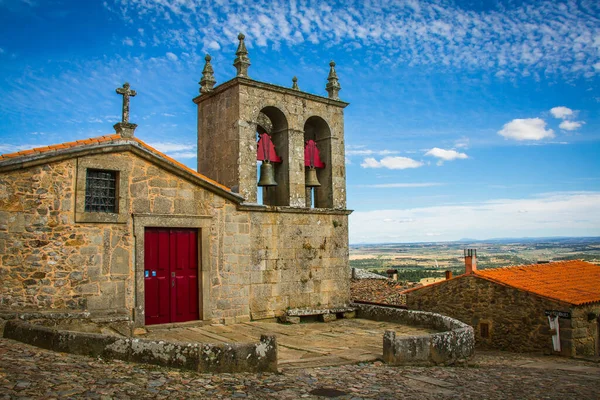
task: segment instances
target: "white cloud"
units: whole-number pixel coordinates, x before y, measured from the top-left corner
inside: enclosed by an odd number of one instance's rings
[[[581,121],[571,121],[565,120],[560,123],[559,127],[564,130],[571,131],[575,130],[581,127],[585,122]]]
[[[435,147],[431,149],[424,154],[427,156],[432,156],[444,161],[450,161],[458,159],[466,159],[468,158],[467,154],[458,152],[454,150],[447,150]]]
[[[208,48],[212,50],[219,50],[221,47],[218,42],[217,42],[213,40],[208,44]]]
[[[456,240],[466,237],[480,239],[499,237],[596,236],[600,236],[600,192],[561,192],[541,194],[535,197],[519,199],[499,199],[476,203],[406,209],[378,210],[361,212],[356,210],[350,217],[350,243],[418,242],[430,240],[427,234],[433,232],[441,234],[434,240]],[[389,223],[393,221],[405,221],[402,223]]]
[[[178,152],[183,152],[196,149],[196,145],[190,144],[186,144],[166,142],[158,142],[154,143],[147,143],[152,147],[160,151],[165,153]]]
[[[206,6],[206,0],[161,0],[157,1],[137,0],[112,0],[113,6],[105,7],[130,23],[149,23],[156,36],[155,42],[176,46],[189,52],[199,47],[212,48],[215,36],[233,43],[238,31],[246,32],[248,43],[252,46],[279,48],[282,44],[295,45],[303,42],[343,47],[348,53],[362,47],[383,60],[411,66],[438,66],[462,69],[480,68],[508,78],[518,75],[551,75],[564,77],[575,76],[591,77],[598,74],[598,27],[596,19],[589,17],[599,10],[589,2],[574,3],[565,8],[561,2],[546,1],[536,4],[534,13],[529,3],[509,7],[493,6],[485,10],[475,10],[457,5],[453,2],[417,1],[385,1],[355,2],[349,7],[333,7],[328,11],[323,11],[321,2],[286,2],[266,0],[247,2],[218,1]]]
[[[503,126],[503,129],[497,133],[508,139],[513,139],[518,141],[529,140],[539,140],[547,138],[552,138],[555,136],[552,129],[545,129],[546,125],[546,122],[540,118],[529,118],[525,119],[515,119]]]
[[[373,150],[361,148],[357,149],[353,149],[351,148],[347,150],[346,151],[346,155],[349,156],[354,156],[361,155],[359,156],[374,155],[385,155],[398,154],[399,152],[400,151],[386,150]]]
[[[197,154],[198,153],[189,151],[190,152],[179,152],[169,153],[169,156],[175,159],[192,159],[197,157]]]
[[[429,187],[440,186],[443,184],[432,182],[426,182],[422,183],[396,183],[382,184],[360,185],[358,185],[362,187],[377,188],[414,188]]]
[[[367,158],[361,163],[361,167],[366,168],[386,168],[394,170],[398,169],[402,170],[403,169],[416,168],[421,167],[424,163],[405,157],[385,157],[379,161],[374,158]]]
[[[133,40],[131,38],[127,37],[123,39],[122,43],[127,46],[133,46],[134,44]]]
[[[550,110],[551,113],[555,118],[564,119],[570,118],[573,114],[573,110],[569,108],[562,106],[557,106],[559,107],[555,107]]]
[[[172,61],[177,61],[178,59],[177,55],[175,55],[175,54],[171,52],[167,52],[166,55],[167,58]]]
[[[467,137],[461,137],[461,138],[455,141],[455,143],[454,147],[459,148],[468,148],[470,143],[470,139]]]
[[[0,144],[0,154],[7,154],[25,150],[36,148],[49,146],[45,144],[41,144],[35,143],[37,144],[26,144],[20,145],[4,144]],[[37,132],[32,133],[36,135]]]

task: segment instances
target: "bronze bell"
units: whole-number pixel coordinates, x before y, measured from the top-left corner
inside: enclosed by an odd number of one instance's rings
[[[269,186],[277,186],[277,182],[275,180],[275,173],[273,165],[267,161],[263,161],[260,167],[260,177],[259,181],[257,185],[262,187]]]
[[[307,169],[305,179],[305,186],[308,187],[320,187],[321,185],[319,181],[318,181],[316,169],[313,167],[311,167]]]

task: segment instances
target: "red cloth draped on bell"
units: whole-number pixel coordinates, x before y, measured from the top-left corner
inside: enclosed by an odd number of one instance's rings
[[[305,146],[304,153],[305,162],[304,160],[304,165],[308,167],[321,168],[325,168],[325,164],[321,161],[318,149],[314,140],[308,140]]]
[[[259,139],[257,147],[257,160],[262,161],[267,161],[280,163],[282,160],[276,153],[274,144],[272,142],[270,137],[267,133],[259,134]]]

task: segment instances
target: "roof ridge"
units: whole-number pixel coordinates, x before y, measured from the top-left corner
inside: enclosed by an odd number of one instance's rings
[[[574,260],[560,260],[548,262],[541,263],[523,264],[503,266],[492,268],[483,269],[474,271],[476,274],[483,272],[497,270],[507,270],[519,268],[523,268],[539,266],[552,266],[558,264],[563,264],[577,262],[587,262],[582,259],[576,259]]]
[[[208,182],[228,191],[232,191],[230,188],[211,179],[204,175],[188,167],[182,163],[176,160],[146,143],[139,138],[133,137],[131,139],[157,155],[162,157],[191,173],[199,177]]]
[[[87,144],[100,143],[121,138],[120,134],[112,134],[110,135],[106,135],[84,139],[72,141],[37,147],[18,151],[10,153],[0,154],[0,161],[7,159],[18,158],[16,157],[45,153],[53,151],[82,146]]]
[[[26,156],[32,156],[49,153],[56,151],[82,147],[90,145],[100,144],[113,141],[115,142],[120,141],[134,145],[138,145],[157,156],[166,160],[189,173],[201,179],[226,191],[233,193],[230,188],[190,168],[185,165],[153,147],[136,137],[129,138],[125,138],[116,132],[115,134],[104,135],[90,138],[37,147],[6,154],[0,154],[0,162]]]

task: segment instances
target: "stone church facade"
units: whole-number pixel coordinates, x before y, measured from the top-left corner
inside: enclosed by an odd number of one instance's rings
[[[230,323],[278,316],[290,308],[339,308],[349,303],[348,234],[348,212],[346,208],[343,109],[348,105],[337,97],[339,86],[333,62],[329,73],[328,97],[316,96],[293,88],[286,88],[252,80],[247,76],[249,61],[242,34],[235,63],[237,76],[215,88],[209,56],[203,72],[200,95],[193,100],[198,106],[198,172],[190,169],[133,137],[135,125],[128,122],[128,106],[123,109],[123,121],[115,126],[117,134],[29,150],[0,156],[0,313],[15,314],[32,311],[46,313],[88,313],[92,316],[120,315],[140,325],[198,320]],[[268,134],[280,161],[274,164],[276,186],[258,188],[257,134]],[[316,172],[321,186],[314,188],[305,186],[306,142],[316,142],[322,165]],[[117,93],[135,96],[127,84]]]

